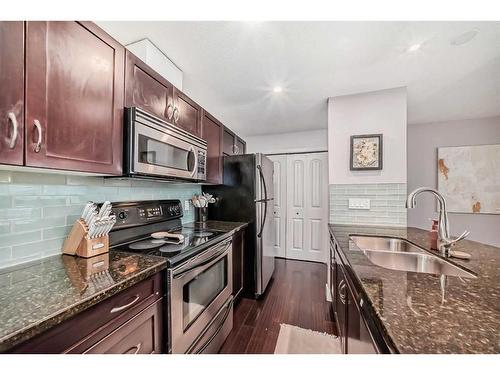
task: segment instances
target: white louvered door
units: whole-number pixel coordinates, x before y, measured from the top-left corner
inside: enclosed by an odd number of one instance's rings
[[[287,200],[286,253],[286,258],[311,261],[326,262],[328,251],[328,176],[327,153],[312,153],[304,154],[287,155]]]

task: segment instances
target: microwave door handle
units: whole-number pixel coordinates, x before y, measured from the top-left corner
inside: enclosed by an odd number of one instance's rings
[[[191,177],[193,177],[197,171],[198,165],[198,157],[197,153],[192,145],[191,147],[190,145],[189,153],[193,153],[194,157],[194,164],[193,169],[191,172]]]

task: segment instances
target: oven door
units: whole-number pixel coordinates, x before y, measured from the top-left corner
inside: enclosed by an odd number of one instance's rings
[[[198,148],[192,144],[176,137],[173,133],[161,131],[137,122],[136,121],[134,128],[133,172],[146,175],[155,175],[165,177],[170,177],[190,179],[197,179],[198,161]]]
[[[201,254],[178,267],[172,270],[169,274],[171,293],[170,307],[171,311],[171,353],[183,354],[190,351],[195,343],[199,346],[203,346],[202,337],[207,336],[207,340],[214,335],[206,335],[207,329],[218,317],[231,298],[232,292],[232,239],[229,239],[208,249]]]

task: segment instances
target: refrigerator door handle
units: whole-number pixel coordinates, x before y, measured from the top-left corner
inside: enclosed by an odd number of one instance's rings
[[[263,237],[262,236],[267,214],[267,197],[268,199],[267,192],[267,188],[261,165],[257,165],[257,169],[258,169],[261,181],[263,185],[264,191],[264,214],[262,219],[261,220],[261,224],[259,232],[257,236],[259,238]]]
[[[267,188],[264,176],[263,174],[261,165],[257,165],[257,169],[258,169],[261,180],[263,185],[264,191],[264,201],[267,201],[268,199],[267,192]]]
[[[259,232],[257,236],[259,238],[263,237],[262,236],[263,231],[266,220],[267,212],[267,208],[268,202],[266,201],[260,203],[264,203],[264,213],[263,217],[261,221],[261,224]]]

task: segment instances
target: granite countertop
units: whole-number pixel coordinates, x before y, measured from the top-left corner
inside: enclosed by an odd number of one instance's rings
[[[466,240],[460,242],[453,248],[471,254],[471,260],[448,259],[453,263],[469,270],[476,274],[477,278],[446,276],[393,270],[374,265],[349,239],[350,234],[393,236],[405,239],[438,255],[436,251],[430,250],[430,235],[428,231],[410,227],[398,228],[359,226],[330,224],[329,228],[345,256],[361,290],[373,312],[380,321],[384,331],[382,333],[399,353],[500,353],[500,248]]]
[[[103,272],[89,276],[87,259],[64,255],[59,255],[28,263],[0,271],[0,353],[8,350],[18,344],[74,316],[80,312],[119,292],[153,275],[161,270],[167,265],[164,258],[146,255],[112,251],[99,257],[103,260]]]

